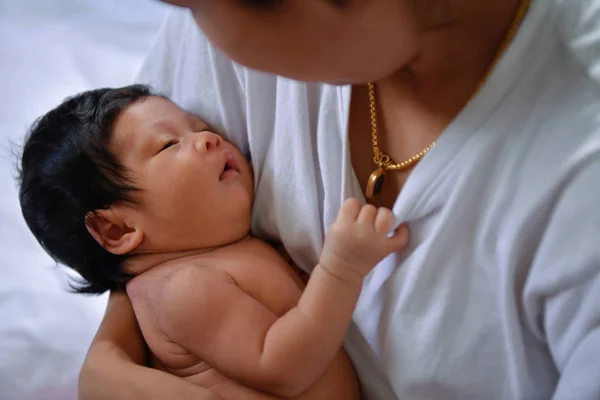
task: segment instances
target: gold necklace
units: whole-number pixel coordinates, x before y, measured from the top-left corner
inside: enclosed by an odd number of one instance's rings
[[[373,198],[380,194],[388,171],[404,171],[413,167],[435,146],[436,142],[434,141],[420,152],[400,163],[395,163],[390,156],[379,149],[378,142],[378,134],[376,104],[375,84],[371,82],[368,83],[369,106],[372,132],[373,160],[376,166],[375,170],[370,175],[365,192],[366,198]],[[490,76],[498,62],[516,34],[530,6],[532,0],[522,0],[514,19],[495,57],[483,78],[479,82],[471,97],[466,104],[469,104]]]

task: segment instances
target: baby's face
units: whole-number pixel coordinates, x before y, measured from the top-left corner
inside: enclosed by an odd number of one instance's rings
[[[133,225],[144,232],[144,239],[137,252],[157,252],[180,251],[224,245],[243,238],[249,232],[253,194],[253,180],[250,166],[238,149],[215,133],[200,119],[184,111],[168,100],[158,97],[150,97],[131,106],[117,118],[109,146],[110,150],[131,175],[133,185],[141,190],[133,195],[138,203],[128,208],[128,217]]]

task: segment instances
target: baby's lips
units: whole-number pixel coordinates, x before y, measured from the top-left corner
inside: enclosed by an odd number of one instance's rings
[[[226,158],[226,163],[230,168],[235,170],[239,172],[239,166],[237,161],[233,153],[229,151],[228,150],[225,154]]]
[[[224,156],[225,162],[222,171],[219,176],[219,180],[222,181],[224,178],[232,173],[240,174],[239,165],[233,153],[229,151],[224,152]]]

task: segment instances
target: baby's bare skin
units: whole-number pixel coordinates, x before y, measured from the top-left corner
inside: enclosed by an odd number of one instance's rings
[[[294,271],[278,253],[267,244],[257,239],[248,239],[216,250],[169,262],[153,268],[137,277],[129,283],[127,290],[146,341],[156,358],[161,369],[197,384],[211,389],[226,399],[277,399],[278,397],[256,391],[229,378],[171,340],[166,336],[157,320],[156,307],[160,307],[160,294],[162,285],[176,275],[188,273],[190,269],[201,269],[203,277],[207,280],[233,279],[240,288],[278,316],[282,316],[297,304],[304,286]],[[294,399],[310,400],[331,399],[335,398],[352,400],[359,398],[358,382],[351,364],[344,350],[340,349],[338,354],[321,377],[310,389]]]
[[[342,344],[366,275],[385,257],[404,248],[408,241],[407,229],[394,229],[394,217],[390,210],[364,205],[355,199],[346,199],[327,234],[321,255],[306,286],[277,252],[263,241],[249,238],[253,197],[253,177],[249,163],[235,146],[214,133],[204,121],[187,113],[166,99],[154,96],[132,105],[117,118],[109,147],[136,185],[135,202],[117,203],[89,214],[87,225],[89,233],[109,252],[129,256],[121,268],[133,277],[126,287],[143,335],[162,370],[209,388],[228,400],[289,398],[312,399],[359,399],[358,382]]]

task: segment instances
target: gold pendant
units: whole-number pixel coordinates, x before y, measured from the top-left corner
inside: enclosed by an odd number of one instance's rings
[[[376,197],[381,193],[383,184],[385,180],[386,175],[385,168],[379,167],[372,172],[368,180],[366,189],[365,193],[366,197],[370,199]]]

